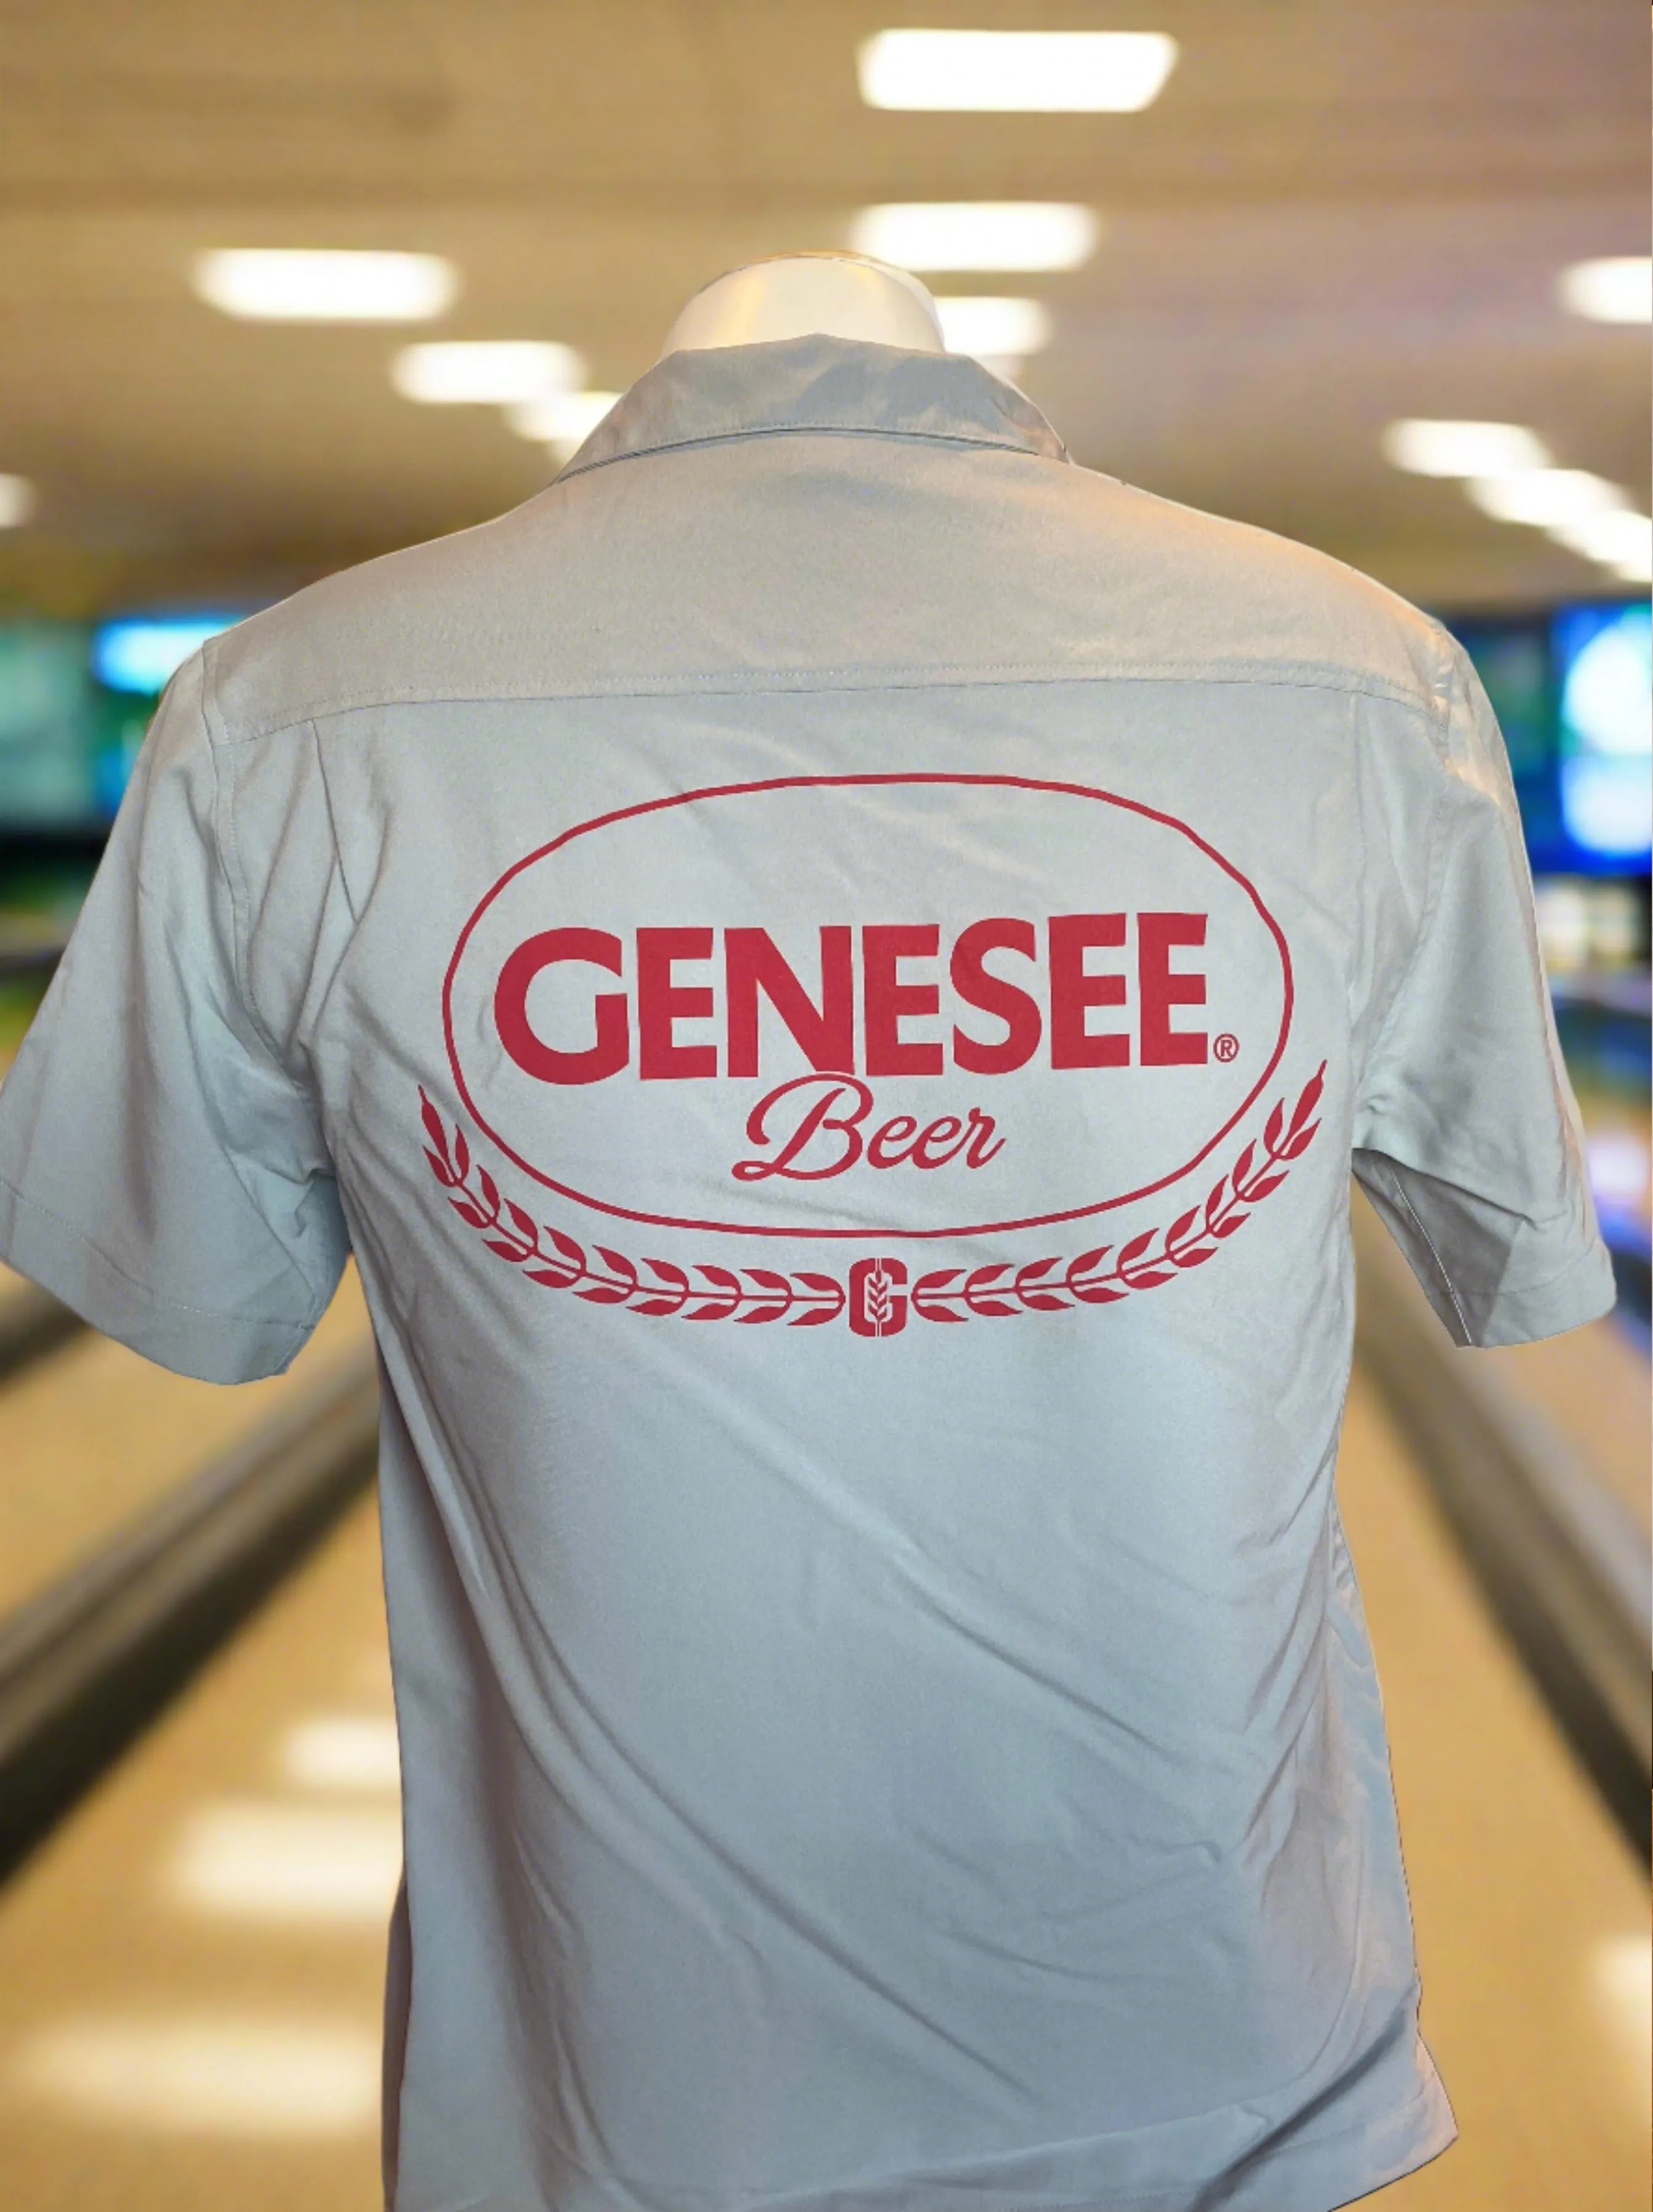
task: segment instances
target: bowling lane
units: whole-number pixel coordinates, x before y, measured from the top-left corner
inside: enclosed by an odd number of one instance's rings
[[[1516,1400],[1547,1420],[1577,1449],[1601,1486],[1637,1526],[1644,1538],[1653,1536],[1653,1499],[1647,1480],[1653,1437],[1648,1358],[1616,1316],[1540,1343],[1498,1348],[1477,1355],[1502,1379]]]
[[[1626,1332],[1645,1357],[1649,1348],[1649,1229],[1653,1221],[1653,1116],[1650,1096],[1650,978],[1645,967],[1558,977],[1554,988],[1559,1031],[1582,1113],[1591,1180],[1602,1225],[1620,1267]]]
[[[374,1518],[358,1510],[0,1897],[0,2132],[7,2143],[10,2212],[371,2212],[375,2195],[380,1967],[396,1856],[392,1748]],[[1397,2212],[1644,2212],[1650,1948],[1641,1875],[1479,1601],[1380,1402],[1358,1375],[1352,1395],[1340,1484],[1384,1681],[1425,1982],[1425,2021],[1464,2129],[1460,2145],[1383,2197]]]
[[[1338,1478],[1345,1521],[1379,1660],[1424,1989],[1423,2024],[1460,2121],[1461,2142],[1432,2165],[1381,2196],[1388,2212],[1645,2212],[1650,1993],[1653,1984],[1644,1872],[1567,1748],[1530,1681],[1486,1613],[1427,1490],[1375,1391],[1358,1376],[1352,1393]]]
[[[395,1751],[378,1569],[376,1516],[362,1504],[0,1895],[0,2125],[9,2212],[364,2212],[376,2203],[383,1936],[400,1860]]]
[[[233,1389],[170,1374],[92,1330],[82,1331],[0,1383],[0,1615],[34,1595],[207,1461],[246,1437],[258,1424],[368,1340],[371,1331],[353,1267],[313,1336],[285,1375]]]

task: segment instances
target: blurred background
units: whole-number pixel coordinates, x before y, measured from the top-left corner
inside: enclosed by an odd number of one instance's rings
[[[168,674],[205,636],[321,574],[532,497],[644,368],[683,301],[726,268],[786,250],[854,247],[915,268],[938,294],[948,341],[1023,386],[1087,466],[1324,548],[1441,617],[1473,655],[1503,723],[1525,822],[1553,998],[1621,1292],[1614,1316],[1548,1346],[1455,1353],[1362,1212],[1360,1342],[1339,1483],[1384,1678],[1431,2039],[1464,2132],[1445,2160],[1386,2194],[1400,2212],[1629,2212],[1648,2202],[1649,871],[1652,823],[1647,25],[1623,0],[1073,0],[881,8],[872,0],[64,0],[0,10],[0,1070],[39,1002]],[[15,1279],[0,1279],[0,2165],[15,2212],[370,2208],[376,2199],[379,1972],[400,1844],[372,1505],[373,1370],[352,1284],[289,1376],[232,1393],[151,1371]]]

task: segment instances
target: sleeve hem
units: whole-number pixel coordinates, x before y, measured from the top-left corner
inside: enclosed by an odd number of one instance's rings
[[[1476,1293],[1457,1289],[1456,1302],[1464,1321],[1469,1346],[1485,1348],[1528,1342],[1557,1335],[1605,1316],[1616,1304],[1617,1290],[1611,1259],[1604,1244],[1598,1239],[1555,1274],[1532,1287]]]
[[[0,1258],[51,1292],[95,1328],[172,1371],[204,1381],[227,1383],[261,1379],[284,1371],[311,1333],[309,1324],[225,1314],[191,1306],[136,1280],[70,1225],[0,1178]]]

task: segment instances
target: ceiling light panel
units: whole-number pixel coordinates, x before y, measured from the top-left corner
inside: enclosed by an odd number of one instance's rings
[[[393,252],[266,249],[222,249],[203,252],[194,261],[192,276],[198,296],[222,312],[240,319],[306,322],[408,322],[430,319],[446,312],[459,294],[459,273],[450,261],[431,254]]]
[[[1164,33],[1152,32],[1012,32],[889,29],[864,42],[858,52],[858,74],[862,99],[873,108],[905,111],[1067,112],[1137,112],[1149,106],[1162,91],[1177,58],[1177,41]]]
[[[876,205],[861,210],[850,234],[853,250],[903,267],[929,272],[951,270],[1025,272],[1066,270],[1082,265],[1095,251],[1101,231],[1097,217],[1090,208],[1070,204],[1035,202],[921,202]]]
[[[1534,432],[1520,425],[1486,421],[1408,418],[1389,423],[1383,435],[1383,451],[1393,465],[1414,474],[1455,478],[1490,477],[1548,466],[1552,456]]]
[[[572,455],[613,408],[620,395],[612,392],[587,390],[550,393],[513,407],[508,414],[512,428],[529,441],[547,445],[565,459]]]
[[[1622,508],[1601,511],[1548,526],[1548,534],[1583,557],[1616,568],[1625,564],[1638,570],[1653,562],[1653,519]]]
[[[1561,301],[1571,312],[1590,319],[1613,324],[1644,324],[1653,321],[1653,259],[1644,257],[1615,257],[1589,260],[1573,265],[1564,272],[1559,286]]]
[[[1041,350],[1048,344],[1052,332],[1050,314],[1042,303],[1031,298],[988,295],[939,297],[935,301],[945,343],[951,352],[975,356],[1019,360]]]
[[[27,477],[13,474],[0,474],[0,529],[21,526],[32,519],[37,502],[34,487]]]
[[[1473,480],[1466,486],[1470,498],[1483,512],[1498,520],[1544,527],[1573,521],[1582,517],[1627,508],[1630,503],[1623,489],[1589,472],[1574,469],[1545,468]]]
[[[425,342],[403,348],[392,364],[392,382],[403,397],[425,404],[487,404],[507,405],[568,390],[582,383],[586,369],[580,356],[567,345],[535,341]]]

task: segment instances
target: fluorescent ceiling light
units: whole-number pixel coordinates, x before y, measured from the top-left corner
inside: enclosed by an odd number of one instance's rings
[[[850,233],[853,251],[903,267],[927,271],[959,270],[1019,271],[1059,270],[1078,267],[1094,252],[1100,232],[1097,218],[1090,208],[1067,204],[1031,202],[920,203],[879,204],[861,210]]]
[[[393,386],[404,398],[428,404],[514,404],[574,387],[583,380],[584,364],[578,354],[564,344],[531,341],[422,343],[405,347],[395,356],[391,371]]]
[[[181,1902],[214,1914],[268,1921],[362,1922],[380,1927],[394,1900],[401,1865],[401,1824],[398,1812],[387,1807],[341,1808],[252,1802],[209,1805],[196,1814],[185,1830],[171,1875],[171,1891]]]
[[[1630,503],[1622,489],[1585,471],[1559,468],[1541,468],[1473,480],[1466,487],[1470,498],[1482,511],[1498,520],[1548,527],[1592,514],[1627,507]]]
[[[1621,563],[1644,564],[1653,560],[1653,520],[1624,508],[1586,514],[1550,526],[1548,534],[1583,557],[1615,567]]]
[[[862,99],[872,107],[890,110],[1036,112],[1135,112],[1150,106],[1162,90],[1177,57],[1177,41],[1164,33],[1151,32],[1020,32],[890,28],[865,41],[858,52],[858,74]]]
[[[1046,308],[1036,299],[1009,296],[953,296],[937,298],[936,305],[945,340],[950,351],[979,357],[995,357],[1018,360],[1043,349],[1051,337],[1051,319]]]
[[[393,1719],[367,1716],[324,1716],[300,1723],[287,1736],[282,1753],[285,1778],[300,1787],[331,1790],[394,1791],[399,1784],[399,1755],[397,1728]]]
[[[225,249],[198,254],[191,274],[198,295],[223,313],[242,319],[301,321],[388,322],[425,320],[442,314],[458,295],[459,276],[453,264],[440,257],[423,253],[321,250]]]
[[[296,2022],[252,2016],[206,2014],[64,2021],[39,2033],[16,2051],[9,2070],[15,2088],[88,2119],[164,2134],[243,2138],[326,2138],[372,2134],[377,2124],[382,2083],[380,2036],[368,2027],[332,2021]]]
[[[589,390],[550,393],[513,407],[508,414],[511,425],[522,437],[550,447],[562,459],[570,458],[611,410],[621,395],[612,392]]]
[[[1394,466],[1413,473],[1441,477],[1492,477],[1549,465],[1550,453],[1532,431],[1516,424],[1481,421],[1407,418],[1389,423],[1382,435],[1383,452]]]
[[[1653,322],[1653,259],[1644,257],[1615,257],[1583,261],[1565,270],[1558,287],[1563,304],[1572,313],[1589,319],[1608,323],[1635,324]]]
[[[0,528],[17,527],[27,522],[34,513],[37,503],[35,489],[30,480],[19,475],[0,474]]]

